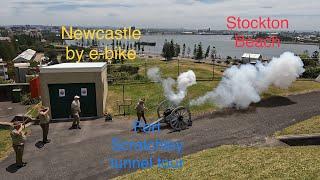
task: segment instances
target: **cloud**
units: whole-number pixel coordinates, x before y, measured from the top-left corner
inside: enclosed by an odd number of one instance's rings
[[[14,1],[10,0],[2,0],[2,5],[0,8],[0,25],[9,24],[51,24],[58,25],[65,24],[90,25],[122,26],[135,25],[138,27],[150,27],[161,28],[165,27],[172,28],[181,28],[181,27],[198,29],[210,27],[214,29],[226,29],[226,25],[225,18],[230,15],[243,17],[246,18],[250,17],[254,18],[260,16],[288,18],[292,28],[296,30],[303,29],[319,29],[319,18],[320,0],[309,0],[308,3],[303,3],[299,0],[269,0],[267,4],[264,0],[160,0],[95,0],[23,0],[18,0]]]
[[[89,3],[83,4],[67,3],[61,3],[59,4],[55,4],[47,6],[45,10],[50,11],[75,11],[81,8],[95,9],[110,8],[131,8],[134,6],[132,5],[121,4],[111,3]]]

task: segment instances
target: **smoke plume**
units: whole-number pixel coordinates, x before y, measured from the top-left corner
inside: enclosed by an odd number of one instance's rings
[[[164,94],[167,99],[173,103],[179,105],[183,99],[184,99],[187,94],[187,88],[192,85],[196,84],[196,78],[195,73],[191,70],[188,71],[180,74],[178,77],[177,81],[171,78],[163,79],[161,78],[160,69],[156,67],[153,68],[149,69],[148,68],[147,74],[149,79],[150,79],[156,82],[161,82],[162,85],[164,90]],[[177,92],[175,92],[173,88],[176,85]]]
[[[212,91],[208,92],[203,96],[193,100],[190,103],[190,105],[199,105],[203,104],[207,102],[211,102],[220,107],[235,107],[241,109],[247,108],[251,103],[255,103],[261,101],[260,94],[268,89],[271,84],[275,86],[283,89],[287,88],[304,72],[303,63],[299,57],[290,52],[285,52],[277,58],[275,57],[267,64],[263,65],[260,61],[255,65],[247,64],[239,66],[241,67],[233,66],[226,70],[222,79],[217,88]]]

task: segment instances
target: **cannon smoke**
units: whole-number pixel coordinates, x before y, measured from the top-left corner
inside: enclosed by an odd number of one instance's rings
[[[212,91],[208,92],[203,96],[193,100],[190,103],[190,105],[199,105],[203,104],[207,102],[213,103],[220,107],[235,107],[239,109],[243,109],[248,107],[251,103],[255,103],[261,100],[260,94],[267,90],[271,84],[272,85],[284,89],[289,87],[292,83],[294,81],[304,72],[303,63],[299,57],[290,52],[285,52],[278,58],[274,57],[268,64],[263,65],[260,61],[255,65],[247,64],[239,66],[241,67],[233,66],[226,70],[222,79],[217,88]]]
[[[191,70],[181,73],[178,77],[177,81],[171,78],[163,79],[161,78],[160,69],[156,67],[150,69],[148,69],[147,74],[148,78],[156,82],[161,82],[162,85],[164,90],[164,94],[167,99],[173,103],[177,105],[180,104],[187,94],[187,88],[192,85],[196,84],[196,78],[195,73]],[[176,86],[177,92],[175,92],[173,88],[175,84]]]

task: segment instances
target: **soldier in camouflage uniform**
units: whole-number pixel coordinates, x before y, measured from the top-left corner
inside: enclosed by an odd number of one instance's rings
[[[147,123],[145,116],[145,110],[146,110],[148,109],[144,106],[145,100],[143,97],[142,99],[140,99],[135,108],[137,113],[138,121],[140,124],[141,117],[144,121],[146,125]]]
[[[26,134],[23,130],[22,124],[19,122],[14,122],[14,128],[11,133],[12,142],[12,146],[15,152],[16,156],[16,166],[20,168],[25,166],[28,163],[23,162],[22,158],[23,158],[24,145],[26,138]]]
[[[41,107],[39,111],[39,118],[40,122],[39,123],[42,129],[43,133],[43,141],[41,142],[45,143],[43,144],[50,143],[51,140],[47,139],[48,134],[49,130],[50,119],[49,116],[49,108],[47,107]]]

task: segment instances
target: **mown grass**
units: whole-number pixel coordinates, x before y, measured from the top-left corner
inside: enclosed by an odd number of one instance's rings
[[[307,134],[309,134],[320,133],[320,116],[316,116],[311,118],[293,125],[286,128],[281,131],[276,132],[275,134],[276,136],[287,135]]]
[[[123,176],[118,177],[114,179],[150,179],[154,180],[161,179],[318,179],[320,176],[319,166],[320,168],[320,147],[315,146],[301,147],[251,147],[229,146],[222,146],[217,148],[209,149],[183,157],[184,163],[183,168],[175,170],[169,169],[168,170],[160,169],[156,166],[155,166],[150,169],[142,170]]]
[[[305,93],[313,91],[319,91],[320,89],[320,83],[316,82],[312,80],[305,79],[301,79],[297,81],[296,81],[287,89],[282,89],[271,86],[267,92],[263,93],[263,97],[278,96],[285,96],[300,93]]]
[[[188,94],[182,105],[188,105],[189,100],[196,98],[217,87],[225,69],[223,66],[216,66],[214,70],[215,80],[212,82],[212,65],[208,64],[189,62],[191,61],[180,61],[180,73],[190,69],[195,72],[197,79],[207,79],[207,81],[198,81],[197,84],[188,89]],[[125,114],[135,115],[134,107],[138,100],[143,97],[146,99],[146,105],[149,109],[146,114],[147,117],[155,118],[157,105],[165,99],[161,85],[157,83],[147,83],[145,84],[133,84],[125,85],[125,99],[131,99],[133,104],[130,106],[129,111]],[[318,90],[320,90],[320,83],[308,80],[300,80],[295,82],[287,89],[281,89],[273,87],[270,87],[268,91],[262,94],[263,98],[274,96],[286,96],[291,94],[302,93]],[[170,77],[177,78],[177,60],[168,62],[157,60],[146,60],[148,65],[144,66],[145,60],[139,59],[133,63],[140,67],[139,73],[144,76],[145,72],[145,67],[148,69],[154,67],[159,67],[163,77]],[[108,99],[107,112],[114,114],[118,114],[118,108],[116,104],[116,100],[122,101],[122,85],[109,85],[108,94]],[[207,103],[203,105],[194,107],[190,107],[192,112],[194,115],[205,112],[216,110],[216,105]]]
[[[6,156],[10,150],[11,148],[11,142],[12,144],[10,134],[11,128],[6,126],[1,126],[0,124],[0,160],[5,157],[6,157]]]

